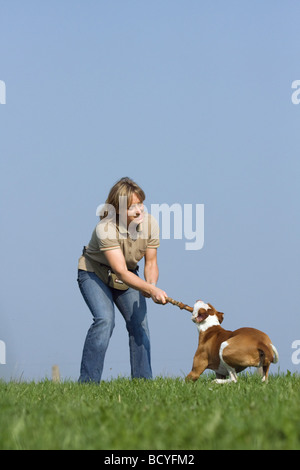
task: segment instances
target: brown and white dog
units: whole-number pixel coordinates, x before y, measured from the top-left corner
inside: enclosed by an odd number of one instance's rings
[[[196,381],[199,377],[206,369],[210,369],[216,372],[216,383],[220,383],[237,382],[237,374],[248,367],[263,367],[263,376],[262,380],[267,382],[269,369],[271,363],[277,363],[279,358],[277,350],[272,344],[270,339],[266,334],[259,330],[251,328],[243,328],[233,331],[224,330],[220,325],[222,323],[224,314],[217,311],[211,304],[207,304],[200,300],[195,303],[193,311],[192,319],[196,324],[199,331],[199,341],[198,348],[194,357],[192,370],[185,379]],[[228,379],[225,378],[229,375]]]

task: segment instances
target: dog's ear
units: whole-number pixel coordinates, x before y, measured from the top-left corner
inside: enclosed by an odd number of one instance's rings
[[[217,312],[216,314],[218,318],[220,325],[223,321],[224,317],[224,313],[220,312]]]
[[[209,302],[208,304],[210,308],[218,318],[220,325],[223,321],[224,313],[216,311],[216,310]]]
[[[216,310],[209,302],[208,304],[210,308],[213,312],[216,312]]]

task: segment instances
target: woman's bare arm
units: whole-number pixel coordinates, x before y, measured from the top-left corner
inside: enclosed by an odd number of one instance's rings
[[[149,282],[145,281],[127,269],[126,262],[123,254],[120,248],[116,248],[118,249],[108,250],[104,252],[106,258],[109,265],[117,276],[122,281],[129,286],[140,291],[147,296],[150,296],[155,303],[165,304],[167,295],[165,292]]]

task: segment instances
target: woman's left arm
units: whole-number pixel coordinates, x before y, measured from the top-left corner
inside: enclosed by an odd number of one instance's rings
[[[145,255],[144,277],[145,277],[146,282],[147,282],[153,285],[156,285],[158,279],[159,273],[159,271],[157,263],[157,249],[155,248],[147,248]]]

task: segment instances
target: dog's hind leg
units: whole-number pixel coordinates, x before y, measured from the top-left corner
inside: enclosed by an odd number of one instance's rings
[[[216,379],[214,382],[218,384],[223,384],[232,382],[236,383],[237,381],[237,374],[234,368],[228,365],[225,361],[223,357],[223,353],[224,349],[228,346],[228,342],[226,341],[225,341],[221,344],[219,354],[220,360],[223,365],[227,370],[229,374],[229,379]]]
[[[262,382],[268,383],[268,376],[270,365],[271,364],[267,364],[269,365],[263,366],[263,373]]]
[[[238,378],[237,377],[236,371],[232,368],[224,363],[225,366],[228,367],[229,378],[227,379],[215,379],[214,382],[218,384],[222,384],[229,383],[233,382],[236,383]]]
[[[263,345],[259,351],[260,352],[261,360],[261,364],[263,369],[263,373],[262,382],[268,383],[268,377],[270,365],[272,363],[277,363],[279,358],[278,353],[275,347],[271,343],[269,348],[267,345]]]

